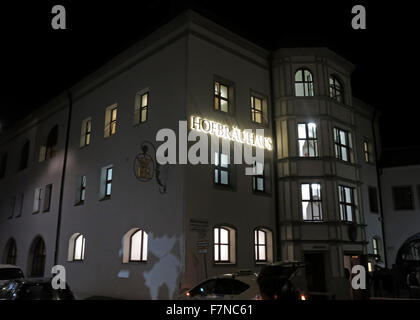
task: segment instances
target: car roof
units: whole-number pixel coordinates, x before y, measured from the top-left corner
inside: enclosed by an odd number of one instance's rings
[[[17,269],[21,270],[21,268],[15,265],[5,264],[0,264],[0,269]]]

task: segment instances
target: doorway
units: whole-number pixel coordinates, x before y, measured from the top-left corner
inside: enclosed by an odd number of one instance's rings
[[[306,278],[307,282],[308,290],[312,292],[326,292],[325,265],[325,253],[305,253],[304,256],[305,262]]]

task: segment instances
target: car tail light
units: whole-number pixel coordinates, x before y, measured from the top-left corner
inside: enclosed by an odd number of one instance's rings
[[[300,300],[307,300],[307,296],[303,294],[300,294]]]

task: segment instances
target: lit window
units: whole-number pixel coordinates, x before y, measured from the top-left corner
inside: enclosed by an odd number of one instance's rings
[[[130,242],[130,252],[129,257],[130,257],[129,261],[131,262],[142,261],[147,261],[147,253],[148,237],[147,233],[142,230],[137,230],[136,232],[131,235]]]
[[[394,201],[394,209],[397,210],[412,210],[414,209],[414,205],[412,187],[410,186],[397,186],[399,187],[394,187],[392,188]]]
[[[313,87],[314,86],[313,79],[311,72],[307,69],[300,69],[296,71],[295,76],[295,95],[298,96],[314,96],[314,92]]]
[[[111,196],[112,181],[112,177],[113,169],[111,166],[111,168],[107,168],[106,171],[105,189],[105,196],[107,197]]]
[[[251,96],[251,118],[252,122],[260,124],[265,124],[267,120],[267,111],[266,100],[255,96]]]
[[[330,97],[340,103],[344,102],[344,92],[343,87],[340,81],[334,76],[330,76],[329,79],[329,91]]]
[[[104,137],[108,137],[113,135],[116,133],[117,117],[117,106],[116,104],[111,106],[106,109],[105,118],[105,122]]]
[[[215,110],[225,112],[229,112],[229,98],[230,100],[229,93],[229,86],[226,85],[219,82],[215,81],[214,103],[214,106]]]
[[[264,170],[264,166],[263,163],[259,162],[255,162],[254,165],[253,170],[254,168],[254,175],[252,176],[253,182],[253,189],[254,191],[265,192],[265,178],[264,174],[265,174]]]
[[[81,147],[82,147],[90,145],[91,140],[92,128],[92,122],[91,118],[88,118],[82,121],[81,135],[80,146]]]
[[[85,252],[85,238],[82,234],[78,233],[74,233],[70,238],[69,243],[69,247],[68,260],[71,261],[82,261],[84,260]]]
[[[149,94],[150,93],[147,92],[143,93],[137,93],[135,97],[135,107],[134,124],[137,124],[146,122],[148,118],[149,98]]]
[[[231,248],[230,238],[231,236],[230,232],[232,231],[227,228],[221,227],[216,227],[218,228],[214,228],[214,261],[217,262],[224,262],[228,263],[231,262],[231,254],[230,256]]]
[[[317,127],[315,123],[309,122],[311,123],[298,123],[298,133],[299,157],[318,157],[318,148],[317,131]]]
[[[40,208],[41,201],[42,197],[42,188],[37,188],[35,189],[34,200],[33,209],[33,213],[35,213],[39,212]]]
[[[351,134],[347,131],[342,130],[337,128],[334,128],[334,136],[335,154],[338,159],[349,162],[352,162],[353,158],[352,143]]]
[[[52,184],[50,184],[46,186],[45,190],[45,194],[43,206],[43,211],[46,212],[50,210],[51,202],[52,188]]]
[[[374,163],[374,159],[372,149],[372,144],[369,142],[364,140],[363,145],[364,159],[366,163]]]
[[[229,185],[230,181],[229,180],[229,159],[228,155],[223,153],[215,152],[214,171],[214,182],[215,184],[224,185]]]
[[[373,238],[372,239],[372,243],[373,253],[375,257],[375,260],[380,261],[380,257],[379,242],[377,238],[375,237]]]
[[[321,185],[318,183],[313,183],[311,184],[301,184],[301,191],[302,207],[303,221],[322,221],[322,213],[321,190]]]
[[[339,200],[340,210],[340,216],[342,221],[351,222],[355,221],[356,206],[354,192],[354,188],[343,186],[339,185],[341,186],[338,186]]]
[[[254,231],[255,251],[255,260],[258,262],[263,262],[267,261],[267,234],[264,230],[258,229]]]
[[[17,198],[16,211],[16,217],[20,217],[21,216],[23,211],[24,197],[24,193],[22,192],[18,194]]]

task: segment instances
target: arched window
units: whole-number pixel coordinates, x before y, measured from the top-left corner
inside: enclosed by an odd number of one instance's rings
[[[15,265],[16,265],[17,254],[17,250],[16,241],[12,238],[10,238],[7,243],[5,248],[4,259],[3,259],[6,264]]]
[[[235,230],[231,228],[224,226],[214,227],[214,261],[217,263],[235,263]]]
[[[56,148],[58,139],[58,127],[56,124],[50,131],[47,137],[45,159],[49,159],[55,156],[56,152]]]
[[[19,170],[23,170],[27,168],[28,164],[29,154],[30,142],[31,141],[27,140],[22,147],[21,152],[20,159]]]
[[[254,230],[254,236],[255,256],[255,260],[257,263],[272,262],[273,255],[272,234],[270,230],[263,228],[258,228]]]
[[[30,258],[31,263],[30,276],[33,277],[42,277],[44,276],[44,272],[46,255],[46,251],[45,244],[42,238],[40,237],[36,237],[38,238],[35,238],[32,244],[30,254],[31,260]]]
[[[68,261],[82,261],[84,260],[85,250],[85,238],[82,234],[78,233],[75,233],[70,237],[69,244]]]
[[[329,93],[331,98],[341,103],[344,102],[344,91],[343,86],[336,76],[331,75],[329,78]]]
[[[123,242],[123,263],[136,262],[146,262],[148,255],[148,234],[144,230],[137,228],[133,228],[124,235]]]
[[[295,95],[298,96],[314,96],[314,91],[313,86],[314,86],[312,74],[308,69],[303,68],[296,70],[295,77]]]

